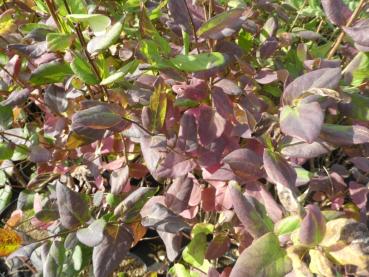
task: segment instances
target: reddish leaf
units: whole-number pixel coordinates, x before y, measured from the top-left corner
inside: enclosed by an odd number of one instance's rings
[[[302,219],[299,235],[299,241],[305,245],[313,246],[318,244],[323,238],[325,233],[326,227],[326,223],[324,217],[317,206],[313,205],[309,205],[305,207],[306,211],[306,216]]]
[[[295,171],[281,155],[276,152],[270,151],[272,150],[264,149],[263,159],[264,163],[264,167],[267,174],[271,181],[276,184],[280,184],[289,188],[294,188],[297,176]]]
[[[251,150],[247,149],[237,149],[232,152],[223,158],[224,163],[228,164],[233,171],[235,175],[239,176],[242,180],[247,181],[253,181],[258,179],[264,175],[262,168],[262,162],[261,157]]]
[[[255,238],[257,238],[271,231],[273,227],[271,220],[266,216],[265,211],[261,213],[257,209],[254,203],[258,200],[251,198],[247,198],[241,193],[240,188],[235,183],[231,182],[229,183],[231,196],[233,200],[233,207],[236,214],[239,219],[248,232]]]
[[[216,235],[210,243],[207,249],[205,256],[206,259],[214,259],[222,257],[229,249],[229,248],[231,244],[229,237],[225,234],[221,233],[217,235]]]
[[[125,225],[121,224],[117,226],[113,225],[107,226],[104,232],[104,237],[101,243],[93,248],[92,259],[93,271],[95,276],[104,277],[110,276],[119,265],[125,256],[127,255],[130,248],[133,240],[132,236],[130,232]]]
[[[214,187],[207,187],[209,188],[204,188],[201,193],[202,204],[202,208],[203,210],[208,212],[216,210],[215,209],[215,197],[216,191]]]
[[[58,181],[56,187],[56,191],[57,203],[60,216],[60,222],[65,228],[72,229],[86,222],[90,217],[89,208],[87,203],[78,192],[73,191],[63,184]]]
[[[168,190],[165,197],[165,203],[169,209],[170,208],[173,211],[178,214],[187,209],[191,194],[193,187],[193,179],[188,177],[189,176],[181,176],[183,177],[176,178],[171,185]]]

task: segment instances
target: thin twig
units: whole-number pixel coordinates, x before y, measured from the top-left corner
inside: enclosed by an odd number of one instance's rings
[[[355,10],[349,19],[345,26],[348,27],[352,26],[351,25],[360,13],[364,5],[367,0],[360,0],[360,2]],[[343,30],[342,30],[340,34],[337,38],[334,44],[327,57],[327,59],[331,59],[334,55],[339,47],[344,37],[345,33]]]
[[[192,29],[194,36],[196,47],[198,53],[199,55],[200,51],[198,47],[198,38],[197,36],[195,27],[193,19],[191,13],[187,4],[186,0],[183,0],[184,3],[188,14],[189,16]]]

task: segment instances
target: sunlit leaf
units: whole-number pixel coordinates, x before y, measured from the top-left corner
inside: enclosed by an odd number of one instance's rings
[[[0,257],[8,256],[10,254],[16,250],[21,246],[22,240],[20,236],[14,231],[12,230],[4,229],[0,228]]]

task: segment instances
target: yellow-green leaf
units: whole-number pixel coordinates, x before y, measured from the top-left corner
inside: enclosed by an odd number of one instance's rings
[[[20,236],[14,231],[0,228],[0,257],[8,256],[9,255],[20,247],[22,240]]]

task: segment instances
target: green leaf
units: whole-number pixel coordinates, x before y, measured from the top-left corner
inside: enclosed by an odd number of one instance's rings
[[[211,265],[209,261],[205,257],[206,252],[207,248],[207,239],[205,235],[210,234],[214,231],[214,227],[212,224],[198,223],[193,228],[192,233],[191,231],[192,238],[191,242],[187,245],[183,251],[182,256],[185,261],[191,265],[202,270],[206,272],[208,271]]]
[[[104,15],[98,14],[70,14],[66,16],[68,17],[72,22],[85,23],[91,28],[94,33],[97,33],[104,32],[107,27],[110,26],[111,22],[110,18]]]
[[[161,129],[164,123],[166,115],[167,107],[167,98],[166,94],[161,92],[161,87],[159,86],[154,92],[151,96],[150,99],[149,107],[151,112],[151,131],[157,130],[155,131],[157,131]]]
[[[14,149],[13,154],[11,158],[12,161],[16,161],[25,160],[28,156],[29,152],[27,147],[24,145],[17,145]]]
[[[177,263],[176,263],[169,269],[169,273],[173,275],[173,276],[180,277],[191,277],[191,275],[189,271],[184,267],[184,265]]]
[[[72,258],[73,266],[74,270],[78,272],[79,271],[82,269],[83,261],[83,256],[82,247],[80,245],[76,245],[76,246],[73,251]]]
[[[74,73],[71,69],[69,64],[62,62],[54,62],[56,61],[40,65],[36,70],[32,72],[31,76],[29,81],[34,85],[41,85],[54,83],[58,83],[64,81],[65,78],[70,76]]]
[[[0,130],[5,130],[9,128],[10,128],[11,125],[13,120],[13,116],[12,107],[10,106],[4,106],[0,105]]]
[[[64,51],[72,44],[74,36],[73,38],[73,36],[69,34],[55,33],[49,33],[46,35],[47,47],[49,51],[58,51],[62,52]]]
[[[87,45],[87,49],[89,53],[97,53],[102,51],[106,49],[112,45],[118,40],[123,29],[123,25],[124,17],[122,17],[119,21],[112,26],[106,33],[100,36],[98,36],[89,41]]]
[[[117,81],[121,79],[129,73],[133,73],[136,69],[139,64],[140,63],[136,60],[132,60],[134,61],[131,61],[109,76],[101,81],[100,84],[103,85],[108,85]]]
[[[158,69],[169,68],[173,66],[170,62],[163,59],[159,51],[159,47],[156,42],[155,42],[151,40],[142,40],[140,43],[140,51],[145,57],[152,66],[158,68]]]
[[[318,276],[333,277],[335,276],[332,271],[332,270],[333,265],[328,259],[321,251],[313,249],[309,250],[310,261],[309,268],[311,272],[318,275]]]
[[[4,208],[6,208],[9,203],[10,203],[12,196],[12,190],[10,186],[5,186],[4,188],[0,189],[0,212],[2,212]],[[5,175],[3,171],[0,171],[0,176],[1,174],[1,172]],[[1,176],[0,178],[1,180]]]
[[[87,84],[91,85],[98,84],[99,82],[97,78],[93,72],[92,69],[86,59],[82,59],[81,57],[77,56],[73,59],[73,60],[70,66],[72,70],[78,77],[80,79]]]
[[[251,245],[243,251],[237,260],[229,277],[253,277],[257,276],[270,277],[282,277],[292,270],[291,260],[287,256],[285,250],[281,248],[278,238],[274,233],[268,233],[253,241]]]
[[[170,61],[177,69],[188,72],[196,72],[203,71],[219,67],[225,64],[227,60],[225,56],[221,53],[217,52],[212,52],[210,53],[203,53],[196,55],[179,55],[175,57],[170,59]]]
[[[294,216],[289,216],[285,218],[282,219],[275,224],[274,229],[275,234],[279,236],[282,235],[291,233],[300,227],[301,221],[300,217],[296,215],[292,215]]]

